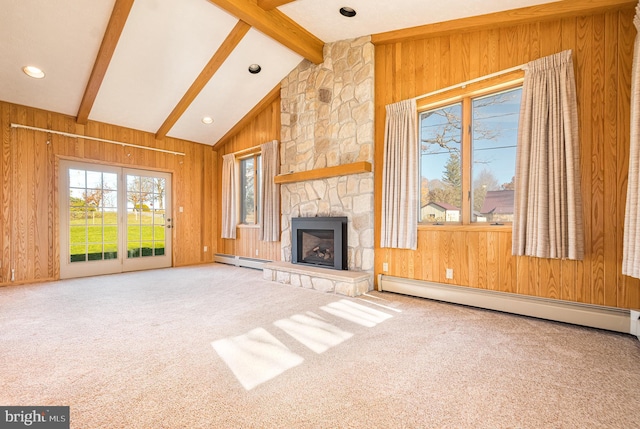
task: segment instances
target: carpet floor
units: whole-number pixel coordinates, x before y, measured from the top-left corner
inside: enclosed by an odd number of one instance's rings
[[[375,291],[358,299],[322,293],[263,280],[260,271],[214,264],[0,288],[0,406],[70,405],[71,428],[627,428],[638,427],[640,419],[640,341],[632,336]]]

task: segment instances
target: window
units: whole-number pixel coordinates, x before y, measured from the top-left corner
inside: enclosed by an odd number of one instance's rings
[[[516,156],[517,133],[522,87],[474,96],[462,96],[455,101],[420,112],[420,222],[439,224],[450,222],[466,224],[477,222],[500,224],[513,221],[514,193],[514,183]]]
[[[260,154],[255,154],[240,160],[240,174],[241,178],[240,189],[240,223],[245,224],[258,224],[258,210],[260,198],[260,186],[261,158]]]

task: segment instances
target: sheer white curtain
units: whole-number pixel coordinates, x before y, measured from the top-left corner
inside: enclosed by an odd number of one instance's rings
[[[518,137],[515,186],[515,211],[513,227],[513,254],[549,258],[584,259],[584,234],[583,230],[577,107],[574,75],[571,51],[564,51],[529,63],[525,68]]]
[[[631,91],[630,122],[630,151],[627,196],[625,216],[623,250],[622,273],[640,279],[640,35],[636,33],[632,68]],[[635,29],[640,33],[640,5],[637,5],[634,20]]]
[[[274,181],[279,169],[279,158],[278,141],[274,140],[261,145],[262,166],[261,189],[261,202],[259,210],[260,240],[269,242],[280,241],[280,191],[279,186]]]
[[[237,185],[236,162],[234,154],[228,154],[223,156],[222,176],[222,225],[221,238],[236,239],[237,211],[237,195],[238,189]]]
[[[419,149],[418,134],[418,118],[415,98],[386,106],[386,118],[384,148],[382,201],[381,230],[381,247],[417,249],[418,198],[418,153]]]

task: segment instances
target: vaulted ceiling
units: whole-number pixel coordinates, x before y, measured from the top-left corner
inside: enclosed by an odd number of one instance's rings
[[[160,139],[169,136],[214,146],[303,59],[316,63],[322,62],[322,48],[325,43],[427,24],[546,3],[554,0],[449,0],[445,2],[422,0],[62,0],[0,0],[0,100],[75,116],[80,124],[93,120],[154,133]],[[30,64],[44,70],[45,78],[35,80],[23,73],[22,68]],[[340,7],[350,7],[358,13],[352,19],[339,14]],[[260,64],[261,72],[257,74],[248,73],[251,64]],[[202,123],[204,117],[213,118],[212,124]]]

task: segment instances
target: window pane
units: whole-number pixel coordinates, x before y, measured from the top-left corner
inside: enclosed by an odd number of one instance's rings
[[[241,223],[254,224],[256,220],[255,213],[255,201],[254,158],[252,157],[241,160],[240,164],[241,184]]]
[[[85,188],[86,182],[85,170],[69,169],[69,186],[77,188]]]
[[[461,217],[460,211],[462,198],[462,173],[461,152],[462,130],[461,124],[462,116],[462,103],[458,103],[424,112],[420,116],[420,136],[421,140],[420,163],[421,175],[420,222],[461,222]]]
[[[472,116],[473,120],[472,139],[472,212],[471,219],[475,222],[483,222],[500,223],[513,221],[514,193],[514,183],[517,137],[518,123],[522,88],[515,89],[475,99],[472,103]]]

